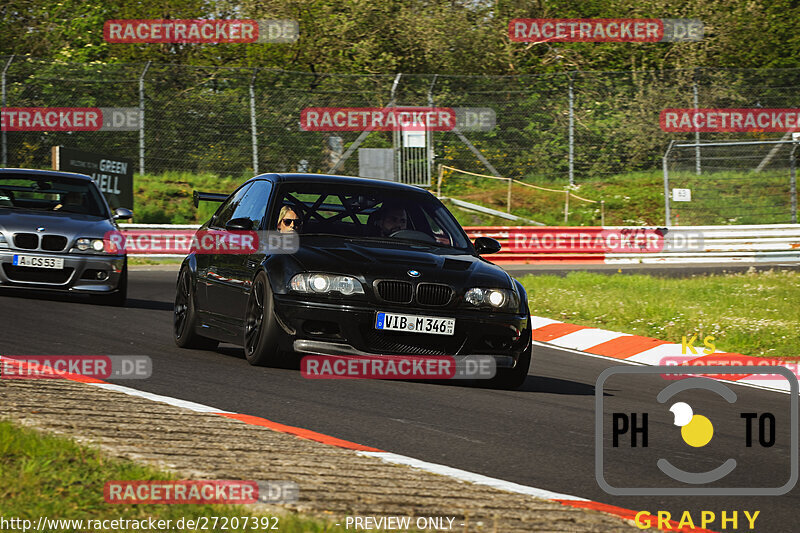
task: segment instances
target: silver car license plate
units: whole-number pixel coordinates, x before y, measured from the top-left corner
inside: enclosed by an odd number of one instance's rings
[[[64,269],[64,259],[62,258],[43,257],[39,256],[19,255],[13,255],[13,265],[20,266],[53,269]]]

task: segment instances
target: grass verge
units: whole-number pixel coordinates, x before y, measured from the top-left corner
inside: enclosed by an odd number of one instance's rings
[[[128,461],[108,458],[95,449],[80,445],[64,437],[43,434],[0,419],[0,514],[4,519],[17,518],[31,520],[35,526],[40,517],[67,520],[113,520],[117,519],[140,520],[152,517],[156,520],[171,520],[172,527],[167,531],[178,531],[174,526],[180,518],[193,519],[200,517],[259,517],[241,506],[227,505],[202,505],[106,504],[103,497],[103,487],[107,480],[164,480],[176,478],[158,470]],[[342,533],[347,529],[322,520],[293,514],[278,516],[278,530],[285,533],[323,532]],[[53,531],[66,530],[86,531],[92,528],[73,524],[44,529]],[[254,531],[250,529],[231,528],[227,531]],[[134,528],[115,531],[141,531]],[[185,528],[180,531],[203,531]]]
[[[196,174],[185,172],[169,172],[159,175],[136,175],[135,180],[134,203],[134,223],[170,224],[188,224],[205,222],[213,213],[220,204],[213,202],[201,202],[198,208],[194,207],[192,200],[193,189],[207,192],[230,193],[251,176],[235,177],[221,177],[214,174]]]
[[[675,225],[712,224],[747,224],[788,222],[790,213],[788,179],[783,173],[716,172],[702,177],[701,183],[694,174],[676,173],[672,176],[671,187],[692,188],[693,202],[673,202],[672,215]],[[229,193],[251,176],[219,176],[209,173],[168,172],[160,175],[135,176],[134,222],[186,224],[205,222],[219,205],[213,202],[202,202],[197,209],[192,204],[192,190]],[[604,200],[605,224],[627,226],[664,225],[663,175],[659,172],[634,172],[602,177],[581,176],[571,190],[576,195],[591,200]],[[564,221],[565,193],[544,191],[513,183],[511,207],[512,214],[553,226],[573,225],[601,225],[600,203],[588,203],[572,197],[568,207],[568,220]],[[446,171],[441,194],[506,212],[508,188],[505,182]],[[457,208],[450,204],[451,210],[462,225],[526,225],[521,223]],[[562,191],[566,184],[536,175],[525,177],[524,183]]]
[[[788,172],[772,171],[759,173],[739,171],[705,173],[700,179],[694,174],[672,172],[670,180],[670,188],[689,188],[692,192],[692,202],[671,202],[671,217],[674,225],[709,225],[790,223],[791,211]],[[661,172],[630,172],[622,174],[602,177],[579,176],[577,185],[570,188],[574,194],[588,200],[604,201],[605,225],[636,226],[660,226],[665,223],[663,176]],[[601,225],[600,203],[589,203],[571,197],[568,208],[568,220],[564,221],[565,193],[544,191],[518,184],[512,184],[511,214],[538,221],[550,226]],[[505,182],[448,171],[444,175],[441,194],[503,211],[507,209],[508,187]],[[525,178],[524,183],[561,191],[565,190],[565,184],[532,175]]]
[[[520,280],[528,290],[531,314],[567,322],[656,338],[680,344],[683,336],[690,338],[697,333],[698,340],[695,345],[702,347],[702,339],[711,335],[718,350],[740,353],[747,355],[792,358],[800,358],[800,271],[767,271],[701,276],[677,279],[640,275],[610,275],[582,272],[572,272],[563,277],[547,275],[527,275]]]
[[[180,265],[184,258],[159,257],[135,256],[128,256],[128,265],[138,266],[143,265]]]

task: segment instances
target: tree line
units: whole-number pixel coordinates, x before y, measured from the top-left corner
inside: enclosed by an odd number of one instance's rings
[[[572,71],[651,70],[697,68],[798,68],[800,37],[796,23],[800,16],[800,3],[796,0],[750,0],[742,3],[719,0],[490,0],[119,0],[6,0],[0,7],[0,55],[18,54],[72,62],[136,63],[148,61],[194,65],[258,67],[315,73],[413,73],[518,75]],[[300,22],[300,39],[293,43],[271,44],[112,44],[103,41],[103,23],[110,19],[208,19],[291,19]],[[513,18],[695,18],[705,22],[705,38],[699,42],[669,43],[520,43],[509,40],[507,23]]]

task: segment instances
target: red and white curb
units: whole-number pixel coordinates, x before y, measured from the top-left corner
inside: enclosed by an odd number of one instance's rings
[[[142,391],[81,375],[51,370],[65,379],[128,395],[142,398],[201,413],[217,415],[242,422],[249,425],[264,427],[301,438],[354,451],[358,455],[377,458],[389,464],[401,465],[467,482],[490,487],[508,492],[526,495],[559,503],[571,507],[597,511],[616,516],[629,521],[633,521],[637,511],[601,503],[578,497],[520,484],[406,456],[385,451],[298,427],[285,425],[252,415],[234,413],[209,406],[189,401]],[[663,529],[654,525],[649,528],[670,531],[700,533],[716,533],[712,531],[699,528],[680,527],[677,521],[670,521]],[[4,359],[24,368],[37,365],[1,356],[0,361]],[[539,320],[550,320],[535,317]]]
[[[741,366],[748,365],[769,367],[774,366],[783,366],[796,375],[799,363],[777,363],[774,359],[748,356],[736,353],[718,351],[705,355],[699,348],[697,355],[682,353],[683,345],[657,339],[562,322],[547,318],[536,316],[532,317],[533,337],[536,342],[576,351],[588,355],[617,360],[621,362],[655,366],[665,364],[665,360],[678,358],[685,365],[699,368],[710,365],[720,365]],[[747,374],[725,375],[724,380],[759,388],[789,393],[789,382],[785,379],[763,379],[763,375]]]

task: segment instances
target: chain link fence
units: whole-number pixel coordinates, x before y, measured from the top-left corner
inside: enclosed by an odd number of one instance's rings
[[[379,75],[321,74],[254,69],[157,64],[64,64],[17,56],[0,58],[4,107],[122,107],[140,110],[140,131],[2,131],[3,166],[49,168],[51,146],[61,145],[135,160],[138,170],[155,175],[167,171],[205,172],[243,177],[256,172],[332,172],[360,175],[358,148],[398,149],[398,135],[390,131],[304,131],[300,124],[301,112],[308,107],[351,107],[422,106],[490,109],[495,113],[495,126],[484,130],[464,128],[427,133],[428,169],[442,164],[469,171],[524,180],[531,179],[562,185],[634,172],[661,173],[662,157],[671,140],[686,139],[686,134],[666,133],[659,126],[659,113],[666,108],[800,108],[800,69],[744,70],[705,69],[631,72],[582,72],[517,76]],[[745,140],[787,140],[783,133],[689,133],[696,141]],[[737,149],[729,146],[727,154],[734,157]]]
[[[670,226],[684,225],[759,224],[776,224],[797,223],[796,154],[798,143],[791,140],[775,141],[722,141],[716,142],[672,141],[664,154],[663,165],[665,197],[665,223]]]

